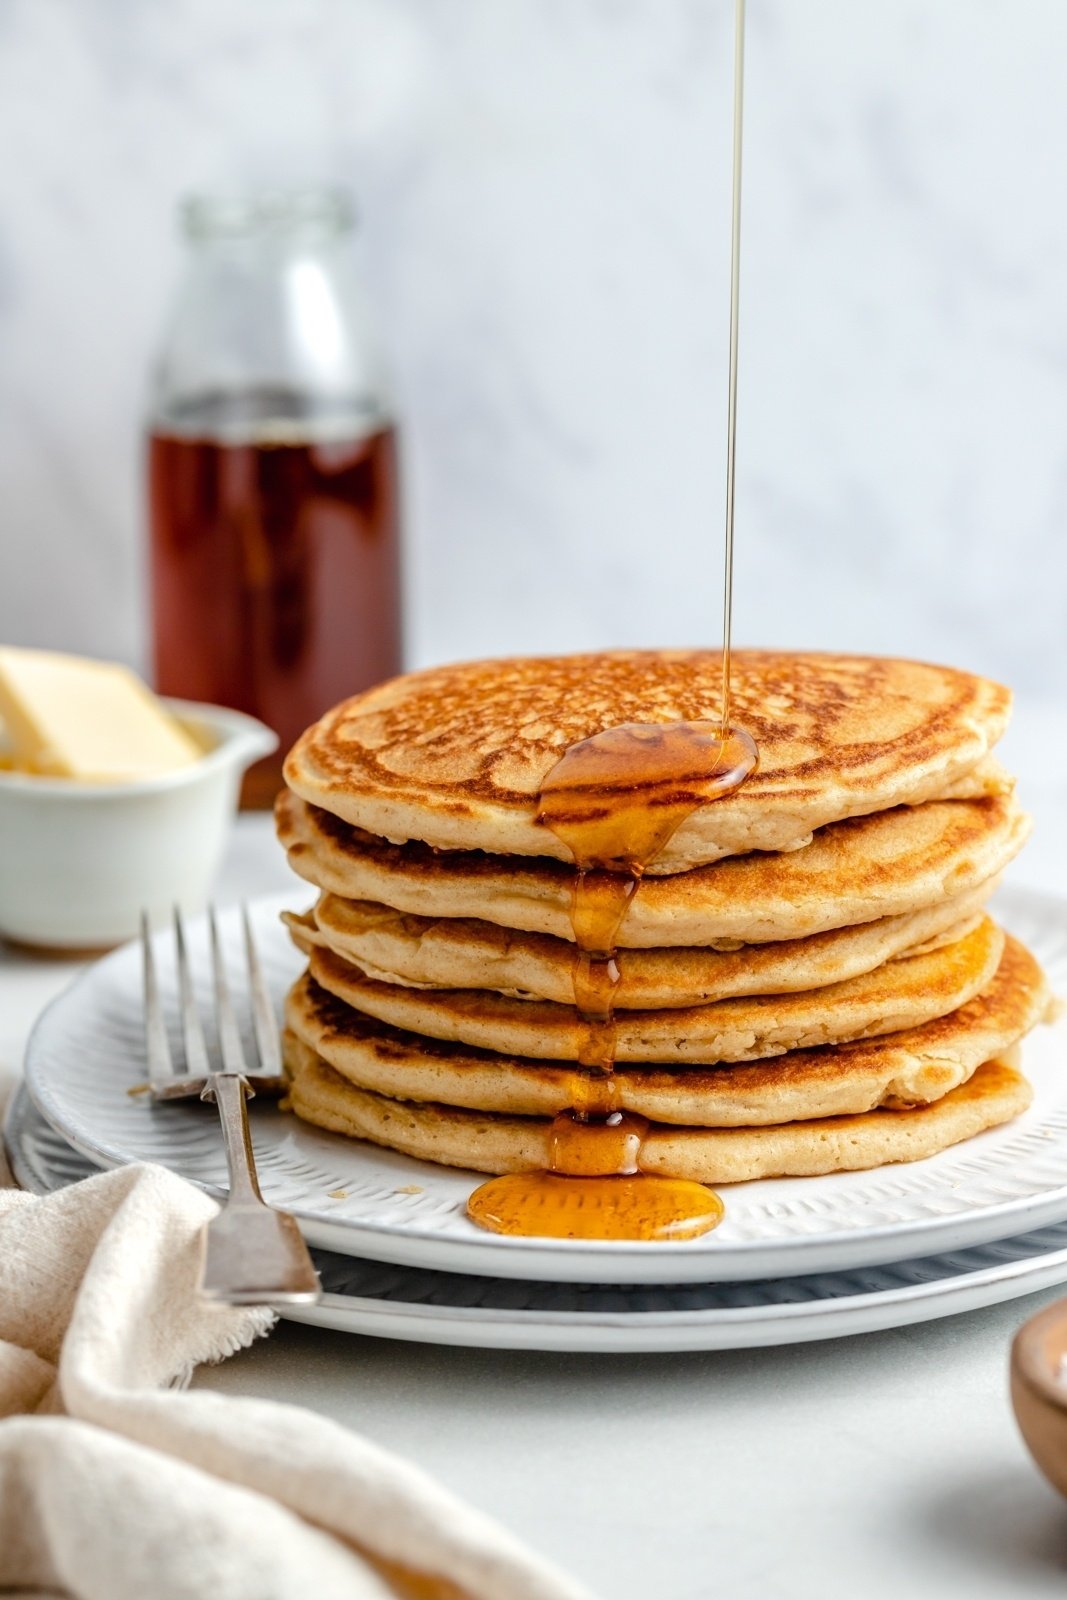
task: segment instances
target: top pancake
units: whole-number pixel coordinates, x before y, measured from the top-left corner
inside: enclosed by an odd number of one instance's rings
[[[417,840],[439,848],[570,859],[567,847],[537,820],[537,797],[547,773],[572,743],[626,722],[717,721],[722,659],[717,651],[622,652],[568,656],[463,663],[400,677],[340,704],[303,735],[286,758],[285,781],[301,798],[375,835],[395,841]],[[813,830],[841,819],[934,799],[1002,792],[1007,780],[985,758],[1007,725],[1010,691],[992,682],[957,670],[891,658],[737,650],[732,658],[732,719],[752,733],[760,749],[760,768],[733,794],[696,807],[651,869],[670,874],[750,850],[791,850],[807,842]]]

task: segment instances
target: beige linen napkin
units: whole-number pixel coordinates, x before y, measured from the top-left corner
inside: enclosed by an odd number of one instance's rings
[[[181,1389],[198,1363],[223,1359],[268,1330],[272,1320],[264,1311],[211,1307],[197,1300],[198,1233],[215,1202],[161,1168],[141,1166],[101,1174],[43,1199],[0,1188],[0,1531],[0,1588],[60,1591],[87,1600],[377,1600],[400,1594],[427,1600],[583,1600],[586,1591],[526,1552],[514,1539],[414,1468],[326,1418],[280,1403]]]

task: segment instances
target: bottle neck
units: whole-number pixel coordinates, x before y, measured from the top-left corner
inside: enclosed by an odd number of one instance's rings
[[[372,327],[350,250],[350,232],[314,218],[292,225],[195,233],[155,374],[151,411],[154,428],[237,440],[291,438],[295,431],[321,438],[363,436],[387,427],[391,409]]]
[[[288,240],[302,241],[313,246],[349,236],[354,228],[354,210],[349,192],[339,188],[312,187],[286,190],[270,189],[231,194],[193,194],[182,204],[181,215],[186,237],[192,244],[247,241],[263,247],[274,241],[284,244]]]

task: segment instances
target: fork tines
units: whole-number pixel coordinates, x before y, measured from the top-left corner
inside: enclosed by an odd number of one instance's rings
[[[216,1022],[221,1065],[213,1065],[195,994],[183,917],[177,906],[174,910],[173,926],[183,1058],[176,1063],[167,1031],[148,916],[142,912],[141,931],[144,979],[145,1031],[149,1088],[157,1099],[183,1098],[202,1094],[213,1076],[220,1072],[240,1077],[258,1090],[279,1091],[284,1083],[274,1011],[257,953],[247,907],[241,907],[252,1027],[258,1063],[249,1071],[228,980],[215,909],[211,907],[208,914]]]

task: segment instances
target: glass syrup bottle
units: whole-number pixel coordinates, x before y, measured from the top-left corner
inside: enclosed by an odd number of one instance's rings
[[[330,705],[401,669],[401,608],[396,433],[370,325],[351,258],[352,206],[344,190],[312,189],[229,196],[193,195],[181,208],[189,256],[154,375],[149,418],[148,493],[155,680],[161,694],[228,705],[258,715],[281,737],[280,753],[250,769],[242,793],[243,805],[267,806],[280,786],[283,752]]]

